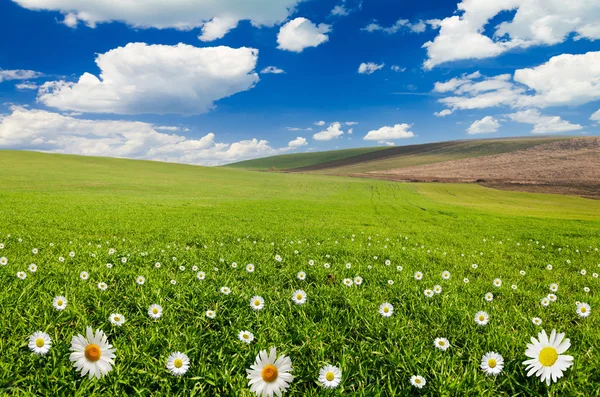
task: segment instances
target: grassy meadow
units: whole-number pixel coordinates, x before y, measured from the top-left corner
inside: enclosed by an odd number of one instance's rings
[[[475,185],[409,184],[318,175],[253,172],[222,167],[210,168],[150,162],[0,150],[0,254],[8,263],[0,267],[0,393],[4,395],[114,395],[251,396],[246,373],[259,351],[274,346],[292,359],[294,380],[286,395],[295,396],[469,396],[600,396],[600,353],[599,349],[600,265],[600,201],[564,196],[499,191]],[[528,377],[524,365],[526,344],[542,330],[565,332],[575,364],[554,384],[547,386],[535,377]],[[104,330],[117,351],[113,370],[100,380],[81,378],[68,359],[72,336],[84,333],[87,326]],[[327,363],[341,368],[343,378],[338,388],[329,391],[317,383],[319,369]],[[30,353],[26,343],[34,331],[45,331],[52,337],[52,348],[43,358]],[[489,377],[480,370],[481,357],[491,350],[504,356],[504,372]],[[177,350],[190,356],[190,370],[179,378],[166,369],[167,357]],[[545,308],[540,304],[552,283],[558,283],[557,300]],[[65,311],[54,310],[51,300],[60,294],[69,301]],[[159,303],[165,311],[159,320],[149,318],[148,306]],[[591,305],[591,316],[579,318],[575,304],[579,301]],[[308,302],[298,306],[290,299],[295,290],[305,290]],[[473,321],[476,311],[487,311],[490,323],[481,327]],[[452,346],[444,352],[433,346],[435,337],[446,337]],[[251,331],[256,339],[248,345],[237,339],[239,330]],[[249,305],[254,295],[263,296],[265,308],[255,312]],[[127,321],[119,327],[108,322],[110,313],[121,313]],[[377,312],[384,301],[394,306],[393,316],[384,317]],[[410,385],[412,375],[422,375],[427,383],[421,390]],[[423,292],[437,285],[443,290],[429,299]],[[363,278],[362,285],[345,286],[343,279]],[[204,314],[208,309],[217,313],[213,320]],[[490,303],[483,298],[489,291],[495,296]],[[81,271],[89,272],[89,280],[80,280]],[[232,291],[227,296],[219,291],[224,285]],[[540,327],[531,322],[535,316],[543,320]],[[135,283],[138,276],[146,277],[143,286]],[[255,265],[255,272],[246,272],[247,263]],[[449,280],[441,279],[443,270],[451,273]],[[298,280],[297,273],[306,272],[306,280]],[[423,272],[422,280],[416,281],[414,272]],[[108,284],[104,292],[96,286],[101,282]],[[31,263],[38,265],[34,273],[27,269]],[[206,272],[203,281],[197,278],[198,271]],[[500,288],[493,285],[496,278],[503,280]],[[27,273],[24,280],[15,275],[20,271]]]

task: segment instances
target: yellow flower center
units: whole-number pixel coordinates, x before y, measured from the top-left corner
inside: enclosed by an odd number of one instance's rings
[[[255,300],[254,302],[255,306],[260,306],[260,302],[261,304],[260,300]]]
[[[297,300],[301,300],[303,299],[303,295],[301,294],[297,294],[296,296]]]
[[[555,364],[558,359],[558,354],[557,350],[553,347],[544,347],[546,348],[542,349],[539,355],[539,359],[540,363],[544,366],[549,367]]]
[[[416,384],[421,384],[421,379],[419,378],[415,378],[415,380],[414,380]]]
[[[486,318],[482,315],[480,315],[479,318],[480,321],[484,321],[485,319]]]
[[[156,307],[152,309],[152,313],[154,314],[158,314],[158,307],[157,309]]]
[[[87,360],[93,362],[95,362],[99,360],[101,356],[101,351],[100,347],[96,344],[89,344],[85,349],[84,354]]]
[[[270,383],[274,382],[277,379],[278,375],[278,371],[277,369],[274,365],[270,364],[264,367],[261,374],[262,378],[265,382]]]
[[[587,310],[586,307],[581,307],[580,311],[583,313],[586,313]]]
[[[488,367],[491,368],[495,368],[497,365],[497,361],[494,359],[492,358],[488,360]]]
[[[120,322],[120,317],[116,316],[114,318],[115,323],[116,322]]]
[[[63,300],[58,300],[57,303],[57,305],[62,306],[63,304]]]
[[[330,382],[334,380],[334,373],[330,371],[328,372],[327,372],[325,377],[327,381],[331,381]]]
[[[179,368],[181,368],[183,366],[183,362],[182,359],[178,358],[176,358],[173,363],[174,367]]]
[[[384,313],[388,313],[389,312],[389,308],[388,307],[384,307],[383,310]]]
[[[443,341],[439,341],[439,345],[442,346],[446,345],[445,344],[445,342]]]
[[[243,334],[243,338],[246,339],[250,338],[249,337],[249,335],[247,334]]]
[[[45,342],[43,338],[37,338],[35,342],[36,346],[39,348],[43,347],[45,344]]]

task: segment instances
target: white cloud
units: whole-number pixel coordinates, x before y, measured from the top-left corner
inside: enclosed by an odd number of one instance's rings
[[[516,122],[530,124],[534,125],[531,133],[539,134],[575,131],[583,129],[584,127],[578,124],[572,124],[558,116],[547,116],[541,115],[539,111],[535,109],[530,109],[522,111],[505,115]]]
[[[35,109],[30,110],[20,107],[11,107],[12,114],[0,118],[0,148],[25,149],[61,153],[143,159],[205,165],[215,165],[247,159],[278,154],[290,148],[275,149],[268,145],[268,141],[255,139],[241,141],[230,144],[215,142],[215,134],[210,133],[198,139],[191,139],[175,134],[158,132],[158,128],[149,123],[119,120],[97,120],[79,119],[47,111]]]
[[[350,128],[347,132],[348,135],[352,135],[353,133],[353,128]]]
[[[595,113],[591,115],[590,120],[596,121],[600,121],[600,108],[599,110],[595,112]]]
[[[180,128],[175,126],[154,126],[154,129],[164,131],[176,131],[180,130]]]
[[[501,124],[495,118],[490,116],[487,116],[482,119],[473,122],[471,126],[468,128],[467,133],[471,135],[478,134],[482,134],[493,133],[497,131]]]
[[[494,57],[515,48],[525,48],[542,45],[552,45],[564,42],[571,33],[575,33],[575,39],[585,38],[591,40],[600,39],[600,2],[593,0],[485,0],[463,0],[458,6],[458,14],[444,19],[428,21],[433,28],[440,28],[439,33],[435,39],[424,44],[429,56],[423,67],[429,69],[446,62],[469,59],[480,59]],[[513,19],[492,27],[488,26],[490,20],[502,12],[516,10]],[[493,29],[493,36],[489,37],[484,34],[485,29]]]
[[[95,27],[99,23],[119,21],[137,28],[173,28],[181,30],[189,30],[197,28],[202,28],[201,40],[206,41],[217,39],[222,37],[231,29],[235,28],[240,20],[249,20],[255,27],[279,25],[295,12],[296,6],[303,0],[220,0],[216,1],[196,0],[151,0],[137,1],[103,0],[84,1],[80,0],[14,0],[18,5],[33,10],[48,10],[61,12],[65,15],[63,23],[74,28],[80,21],[91,27]]]
[[[306,146],[308,144],[306,139],[302,137],[298,137],[294,140],[293,140],[288,143],[288,147],[293,148],[297,148],[302,146]]]
[[[331,11],[331,15],[338,16],[346,16],[350,13],[348,9],[347,10],[343,4],[341,5],[336,5]]]
[[[437,117],[444,117],[452,114],[453,112],[454,111],[447,109],[445,109],[439,112],[434,112],[434,115]]]
[[[435,83],[434,91],[443,93],[452,92],[453,95],[438,100],[451,109],[480,109],[498,106],[507,106],[515,108],[532,107],[544,108],[554,106],[573,106],[595,101],[600,99],[600,70],[597,66],[600,62],[600,52],[589,52],[585,54],[574,55],[564,54],[553,57],[546,63],[536,67],[516,70],[513,77],[509,73],[492,77],[485,77],[478,73],[454,78],[448,81]]]
[[[319,126],[323,126],[327,123],[326,122],[321,120],[322,121],[318,121],[314,123],[315,125]]]
[[[0,69],[0,83],[4,81],[15,80],[27,80],[39,78],[45,76],[42,73],[31,70],[4,70]]]
[[[149,113],[165,114],[169,113],[188,114],[197,114],[206,112],[213,108],[215,101],[252,88],[260,80],[254,70],[258,56],[258,50],[243,47],[238,49],[223,46],[199,48],[184,44],[174,46],[158,45],[148,45],[144,43],[131,43],[97,56],[96,63],[101,71],[100,78],[85,72],[76,83],[68,82],[62,80],[49,82],[42,85],[38,94],[38,101],[48,106],[64,110],[100,113],[134,114]]]
[[[388,146],[394,146],[396,145],[395,142],[382,140],[377,142],[379,143],[377,144]]]
[[[268,66],[261,70],[262,75],[263,74],[281,74],[285,73],[285,71],[275,66]]]
[[[341,123],[337,122],[334,122],[325,130],[317,133],[313,135],[313,139],[321,141],[328,141],[342,136],[344,132],[341,129]]]
[[[361,74],[367,74],[369,75],[373,73],[378,70],[382,69],[383,68],[385,64],[384,63],[380,64],[378,64],[371,62],[367,62],[369,63],[361,63],[358,69],[358,73]]]
[[[316,47],[321,44],[327,42],[329,38],[326,33],[330,32],[330,25],[324,24],[322,23],[317,26],[307,19],[302,17],[298,17],[290,21],[281,27],[277,37],[278,47],[280,49],[295,52],[301,52],[308,47]]]
[[[369,32],[381,31],[388,34],[393,34],[399,31],[410,31],[416,33],[420,33],[425,32],[427,26],[424,22],[420,20],[416,23],[412,23],[406,19],[400,19],[393,25],[389,27],[384,27],[374,22],[361,29],[362,30]]]
[[[38,85],[34,83],[30,82],[24,82],[22,83],[16,84],[15,87],[20,90],[34,90],[38,89]]]
[[[351,121],[346,121],[344,124],[348,126],[356,125],[360,123],[357,122]]]
[[[401,67],[397,65],[392,65],[391,68],[394,72],[403,72],[407,69],[405,67]]]
[[[374,140],[378,141],[391,140],[401,139],[414,137],[414,133],[408,130],[413,126],[408,124],[404,123],[402,124],[397,124],[392,127],[388,126],[384,126],[377,130],[372,130],[367,133],[367,135],[362,139],[367,140]]]

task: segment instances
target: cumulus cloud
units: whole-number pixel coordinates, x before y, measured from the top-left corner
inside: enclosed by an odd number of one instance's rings
[[[118,21],[137,28],[173,28],[181,30],[191,30],[197,28],[202,28],[202,33],[199,38],[204,41],[208,41],[221,38],[230,30],[236,27],[239,21],[246,20],[250,21],[252,25],[257,27],[279,25],[295,12],[295,8],[303,0],[220,0],[216,1],[164,0],[129,1],[113,0],[96,0],[92,1],[70,0],[12,0],[23,7],[32,10],[46,10],[62,12],[64,16],[63,24],[75,28],[80,21],[93,28],[99,23]]]
[[[414,133],[408,130],[413,126],[408,124],[404,123],[402,124],[397,124],[393,126],[384,126],[377,130],[372,130],[367,133],[367,135],[362,139],[367,140],[373,140],[380,141],[401,139],[414,137]]]
[[[30,70],[4,70],[0,69],[0,83],[4,81],[17,80],[27,80],[39,78],[44,76],[44,74],[36,71]]]
[[[169,113],[186,114],[197,114],[206,112],[213,108],[215,101],[252,88],[260,79],[254,71],[258,56],[258,50],[244,47],[236,49],[224,46],[199,48],[184,44],[172,46],[162,45],[148,45],[144,43],[130,43],[123,47],[119,47],[96,57],[96,62],[102,73],[97,77],[89,73],[84,73],[77,82],[57,81],[47,82],[41,86],[38,95],[38,101],[48,106],[64,110],[99,113],[135,114],[150,113],[165,114]]]
[[[22,83],[16,84],[15,87],[20,90],[36,90],[38,89],[38,85],[34,83],[30,82],[24,82]]]
[[[285,73],[285,71],[275,66],[268,66],[261,70],[262,75],[263,74],[281,74]]]
[[[330,25],[321,23],[317,26],[309,20],[300,16],[290,21],[281,27],[277,37],[278,48],[284,50],[301,53],[305,48],[312,47],[316,47],[321,44],[327,42],[329,38],[326,33],[330,32]]]
[[[545,116],[535,109],[530,109],[505,115],[514,121],[520,123],[531,124],[535,127],[530,132],[536,134],[555,133],[575,131],[583,129],[584,127],[578,124],[572,124],[558,116]]]
[[[434,115],[437,117],[444,117],[452,114],[453,112],[454,111],[447,109],[445,109],[439,112],[434,112]]]
[[[600,121],[600,108],[599,110],[592,114],[590,118],[590,120],[596,121]]]
[[[340,4],[342,5],[336,5],[331,11],[331,15],[338,16],[345,16],[349,15],[350,12],[349,11],[345,6],[346,5]]]
[[[321,141],[328,141],[340,137],[345,133],[341,129],[341,123],[337,122],[334,122],[325,130],[317,133],[313,135],[313,139]]]
[[[319,126],[323,126],[327,123],[326,122],[321,120],[322,121],[318,121],[314,123],[315,125]]]
[[[358,73],[361,74],[367,74],[369,75],[373,73],[378,70],[382,69],[383,68],[385,64],[384,63],[380,64],[378,64],[371,62],[367,62],[369,63],[361,63],[358,69]]]
[[[306,139],[302,137],[298,137],[294,140],[293,140],[288,143],[288,147],[293,148],[297,148],[302,146],[306,146],[308,144]]]
[[[487,116],[482,119],[473,122],[471,126],[468,128],[467,133],[471,135],[478,134],[482,134],[493,133],[497,131],[501,124],[495,118],[490,116]]]
[[[416,33],[422,33],[426,31],[427,25],[421,20],[415,23],[411,23],[408,19],[400,19],[391,26],[389,27],[384,27],[375,22],[371,23],[365,27],[361,29],[365,31],[370,32],[380,31],[388,34],[392,34],[396,33],[400,31],[408,31]]]
[[[525,48],[542,45],[552,45],[564,42],[574,32],[574,39],[586,39],[593,40],[600,39],[600,2],[591,0],[548,0],[544,1],[534,0],[464,0],[458,4],[458,14],[441,20],[428,21],[433,28],[439,29],[439,33],[433,41],[426,42],[424,46],[427,50],[428,58],[423,65],[428,70],[440,64],[453,61],[469,59],[480,59],[494,57],[515,48]],[[488,26],[490,21],[499,13],[516,10],[513,18],[496,26]],[[485,34],[486,30],[494,31],[491,37]]]
[[[23,149],[72,154],[143,159],[203,165],[215,165],[247,159],[278,154],[290,148],[274,149],[266,140],[250,139],[228,144],[215,141],[215,134],[210,133],[198,139],[190,139],[176,134],[159,132],[165,128],[142,122],[119,120],[98,120],[80,119],[38,109],[28,109],[21,107],[11,107],[12,113],[0,118],[0,148]]]
[[[516,70],[514,75],[506,74],[490,77],[482,76],[479,72],[454,78],[448,81],[435,83],[434,92],[453,94],[438,101],[453,110],[460,109],[481,109],[498,106],[507,106],[515,108],[534,107],[542,108],[556,106],[570,106],[579,105],[600,99],[600,69],[596,65],[600,64],[600,52],[589,52],[585,54],[574,55],[564,54],[553,57],[546,63],[536,67]]]

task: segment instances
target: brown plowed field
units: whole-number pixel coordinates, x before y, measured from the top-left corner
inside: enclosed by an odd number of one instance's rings
[[[600,137],[583,137],[542,144],[526,149],[501,154],[470,158],[426,165],[351,175],[356,176],[400,181],[480,183],[487,186],[503,189],[575,195],[593,198],[600,198]]]

